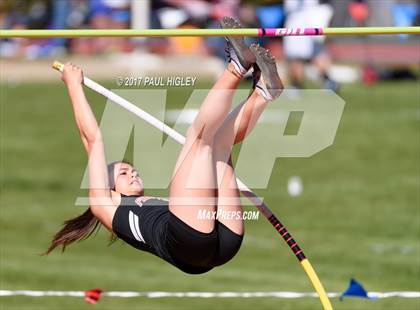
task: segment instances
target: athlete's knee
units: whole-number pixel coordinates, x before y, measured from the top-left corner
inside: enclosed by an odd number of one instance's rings
[[[206,126],[202,126],[192,125],[187,131],[187,139],[195,141],[194,142],[194,144],[198,144],[203,145],[212,146],[214,141],[214,133],[209,132],[205,127]]]

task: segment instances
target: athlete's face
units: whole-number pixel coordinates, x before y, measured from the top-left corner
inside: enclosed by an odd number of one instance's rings
[[[125,163],[116,163],[114,169],[115,191],[125,195],[143,195],[143,183],[137,171],[134,167],[129,164]]]

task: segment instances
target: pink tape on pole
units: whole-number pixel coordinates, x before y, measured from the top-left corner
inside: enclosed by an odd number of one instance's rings
[[[300,36],[319,35],[323,35],[323,29],[321,28],[261,28],[259,29],[258,30],[258,36],[265,36],[269,37],[278,36]]]
[[[265,30],[266,32],[266,36],[276,36],[277,34],[277,29],[275,28],[267,28]]]
[[[321,28],[306,28],[304,31],[304,35],[323,35],[323,29]]]

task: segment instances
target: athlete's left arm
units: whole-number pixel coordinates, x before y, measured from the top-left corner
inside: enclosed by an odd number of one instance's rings
[[[89,202],[91,211],[102,224],[110,230],[112,230],[112,220],[117,208],[112,199],[108,181],[108,175],[103,142],[101,133],[95,117],[85,96],[82,85],[83,75],[81,69],[71,64],[65,64],[63,74],[63,81],[66,83],[71,101],[77,126],[88,156],[89,188]]]

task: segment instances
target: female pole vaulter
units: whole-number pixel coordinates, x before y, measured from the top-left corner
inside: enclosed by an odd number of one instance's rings
[[[76,123],[89,159],[88,169],[89,175],[89,209],[79,216],[66,221],[63,228],[55,235],[45,255],[59,246],[65,247],[73,242],[89,237],[97,228],[100,223],[118,237],[137,249],[149,252],[161,258],[184,272],[191,274],[201,274],[226,263],[233,258],[241,246],[244,230],[239,193],[230,157],[232,146],[242,141],[250,132],[267,104],[281,94],[283,86],[277,72],[275,61],[268,51],[257,45],[247,47],[242,37],[227,37],[227,50],[229,61],[226,69],[213,86],[201,106],[198,114],[188,131],[185,143],[180,153],[171,179],[169,201],[157,198],[145,196],[143,182],[137,171],[131,164],[124,162],[116,162],[106,165],[103,141],[99,127],[82,88],[83,74],[81,69],[69,63],[65,65],[62,78],[67,87],[72,104]],[[234,92],[243,77],[253,67],[254,85],[250,96],[231,113],[229,113]],[[199,218],[199,212],[209,212],[234,213],[240,216],[222,218]],[[226,17],[221,22],[222,28],[241,28],[240,24],[232,18]]]

